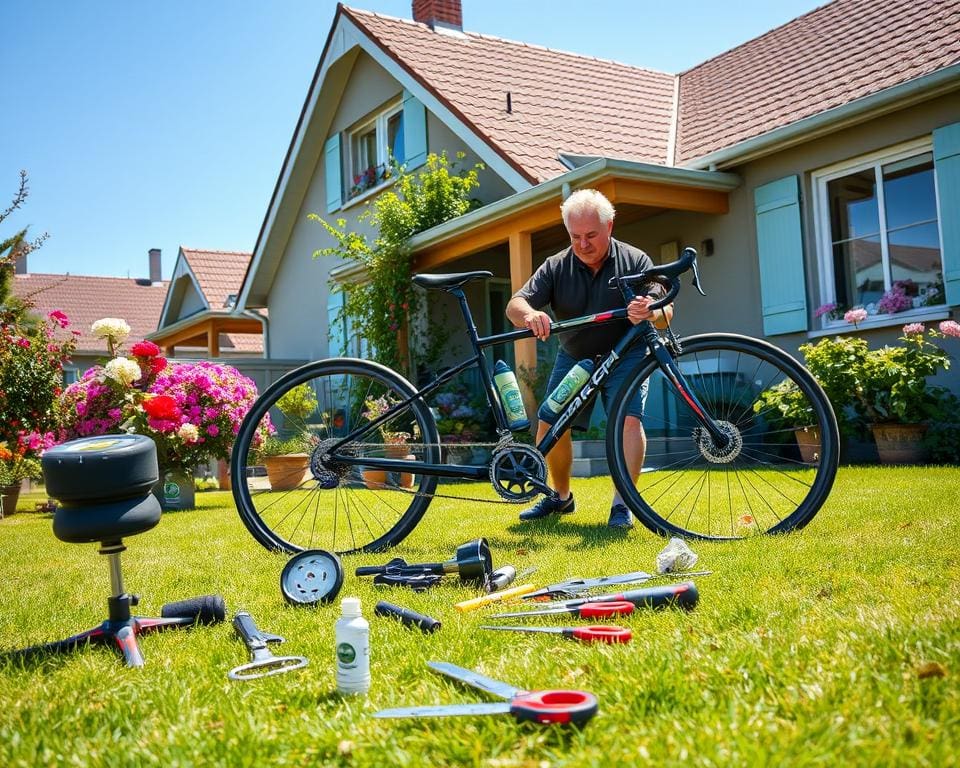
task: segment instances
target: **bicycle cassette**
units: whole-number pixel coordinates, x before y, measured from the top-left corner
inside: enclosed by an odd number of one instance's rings
[[[490,462],[489,477],[495,491],[508,502],[517,503],[529,500],[543,492],[547,473],[546,463],[543,456],[536,448],[518,443],[509,443],[495,449]]]

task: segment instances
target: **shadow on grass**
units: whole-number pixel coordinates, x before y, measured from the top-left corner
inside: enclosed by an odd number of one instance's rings
[[[525,536],[527,549],[544,549],[556,546],[555,541],[544,536],[561,536],[576,538],[577,542],[570,545],[570,549],[599,548],[625,539],[630,529],[610,528],[604,521],[591,524],[571,521],[567,518],[551,517],[540,521],[516,522],[506,527],[510,533]]]

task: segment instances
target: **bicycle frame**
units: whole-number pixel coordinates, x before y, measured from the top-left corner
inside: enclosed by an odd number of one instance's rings
[[[499,397],[491,370],[483,353],[484,348],[534,336],[528,328],[489,336],[479,336],[462,287],[448,289],[458,299],[473,351],[473,355],[449,369],[381,416],[353,430],[331,447],[330,452],[338,463],[364,466],[372,469],[478,480],[487,479],[488,466],[438,464],[405,460],[343,454],[338,453],[338,449],[358,440],[389,420],[393,411],[405,407],[417,399],[429,396],[461,372],[475,365],[478,367],[486,398],[494,416],[498,433],[502,436],[510,434],[505,410]],[[649,351],[643,363],[653,356],[694,416],[720,446],[725,446],[728,438],[716,425],[685,381],[672,356],[653,325],[648,320],[632,326],[595,370],[588,381],[561,413],[556,422],[535,447],[545,456],[556,444],[571,421],[592,404],[600,388],[632,346],[641,338]],[[568,333],[591,325],[604,324],[627,319],[627,310],[623,308],[552,323],[551,334]]]

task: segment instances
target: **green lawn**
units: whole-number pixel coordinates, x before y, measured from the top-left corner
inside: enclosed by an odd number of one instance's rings
[[[278,585],[286,557],[263,550],[243,528],[228,493],[198,493],[198,510],[167,514],[156,529],[128,540],[123,564],[126,587],[142,596],[139,614],[156,616],[164,602],[216,591],[225,597],[229,613],[247,608],[262,629],[287,637],[279,652],[308,656],[311,665],[299,672],[246,683],[230,682],[225,673],[248,658],[229,624],[142,637],[146,668],[127,670],[112,650],[97,647],[25,664],[0,661],[0,766],[486,765],[491,766],[590,765],[955,765],[960,745],[960,503],[960,468],[842,468],[828,505],[801,534],[693,547],[713,576],[697,579],[702,603],[694,612],[642,613],[616,621],[635,633],[630,645],[594,647],[549,636],[478,631],[486,612],[458,614],[452,604],[478,594],[450,577],[428,593],[379,588],[351,574],[357,565],[383,563],[394,555],[415,563],[450,558],[459,543],[485,535],[496,564],[539,568],[530,579],[541,585],[567,577],[649,570],[665,542],[639,527],[627,534],[607,530],[608,479],[575,480],[578,512],[534,527],[517,525],[518,506],[438,499],[413,534],[391,553],[348,558],[343,596],[358,595],[371,622],[373,689],[368,697],[344,700],[335,693],[332,630],[339,608],[298,609],[285,606]],[[66,545],[53,536],[48,515],[23,513],[0,521],[0,650],[59,639],[102,621],[110,588],[107,564],[94,545]],[[383,707],[493,700],[426,670],[430,659],[449,661],[525,687],[580,687],[597,693],[601,711],[583,730],[519,725],[508,716],[376,721],[370,715]],[[443,628],[426,636],[370,614],[379,598],[402,604],[441,619]],[[492,497],[483,485],[457,485],[456,494]]]

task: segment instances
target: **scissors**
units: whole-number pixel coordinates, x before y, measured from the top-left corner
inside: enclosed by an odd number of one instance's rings
[[[455,705],[421,706],[386,709],[375,713],[376,718],[434,717],[468,715],[511,714],[516,720],[540,723],[581,724],[592,718],[597,713],[598,705],[596,697],[590,692],[575,690],[552,690],[528,691],[485,676],[477,672],[445,662],[430,661],[427,666],[432,670],[506,700],[502,702]]]
[[[560,634],[567,638],[586,643],[592,643],[599,642],[609,644],[629,642],[632,638],[632,633],[629,629],[608,625],[599,625],[583,627],[535,627],[482,625],[481,629],[505,631],[532,632]]]
[[[552,607],[541,609],[491,615],[489,618],[525,618],[531,616],[551,615],[571,613],[580,618],[606,617],[616,615],[629,615],[637,609],[633,603],[626,601],[610,601],[575,605]]]

